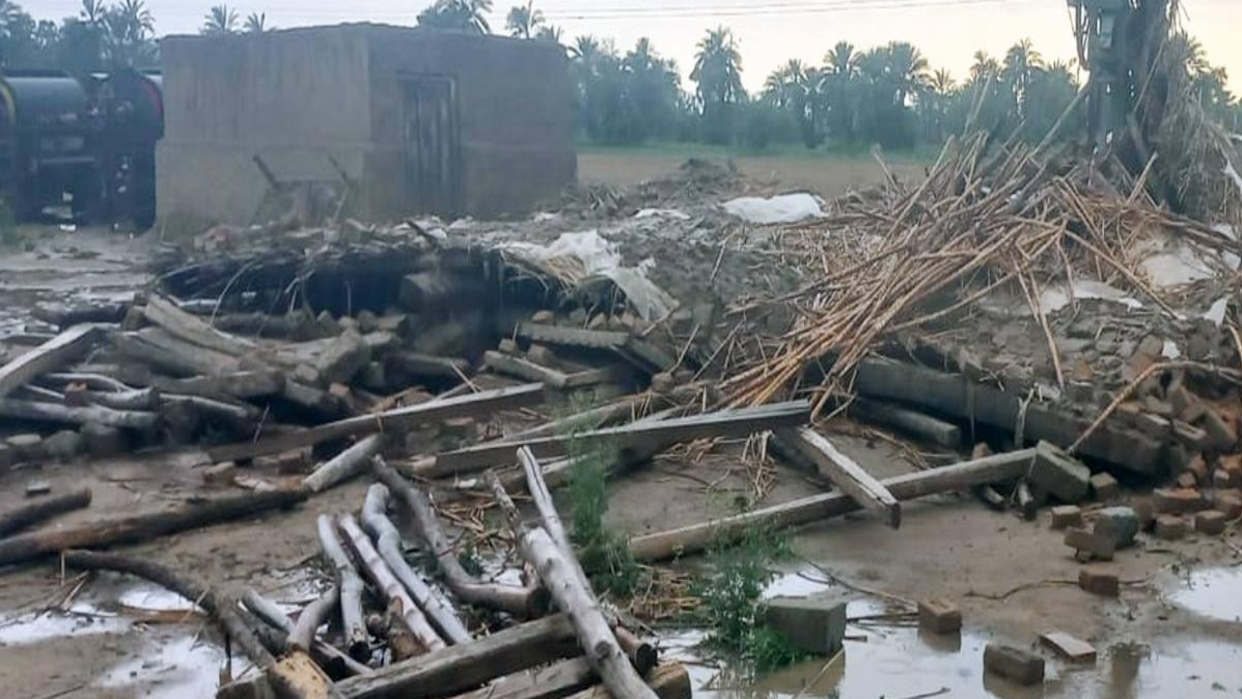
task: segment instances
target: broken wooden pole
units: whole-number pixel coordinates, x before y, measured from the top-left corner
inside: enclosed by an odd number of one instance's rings
[[[634,416],[645,402],[651,400],[652,396],[640,394],[626,397],[613,402],[555,420],[503,437],[502,441],[517,445],[534,438],[558,435],[571,431],[595,430]]]
[[[348,654],[360,661],[365,660],[370,654],[361,598],[364,590],[364,585],[348,555],[343,548],[332,517],[322,513],[317,519],[318,537],[324,557],[334,572],[337,587],[340,591],[340,605],[343,633]]]
[[[686,667],[681,663],[673,662],[656,666],[647,680],[648,684],[660,699],[692,699],[692,684],[690,675]],[[614,699],[614,695],[603,684],[570,695],[564,699]]]
[[[655,699],[655,694],[636,672],[629,658],[622,650],[589,585],[584,584],[584,576],[575,558],[565,552],[542,527],[529,527],[522,523],[519,512],[494,474],[489,474],[495,496],[506,513],[524,559],[535,568],[559,607],[567,612],[577,632],[579,643],[589,661],[613,696],[619,699]]]
[[[878,401],[856,398],[849,405],[849,416],[865,421],[896,429],[919,438],[929,443],[951,449],[959,449],[962,444],[962,430],[956,425],[939,419],[925,413]]]
[[[236,461],[313,446],[322,442],[354,436],[358,437],[384,432],[406,430],[420,424],[436,422],[455,417],[480,417],[497,411],[534,405],[543,401],[544,390],[541,384],[528,384],[428,402],[375,414],[344,419],[302,431],[250,442],[207,449],[208,456],[215,462]]]
[[[576,655],[579,651],[575,643],[575,629],[566,614],[557,614],[499,631],[466,644],[461,644],[378,669],[369,676],[351,678],[338,683],[337,688],[346,699],[430,699],[457,694],[473,689],[490,680]]]
[[[540,587],[528,588],[480,582],[465,571],[452,544],[444,533],[430,501],[422,491],[406,481],[386,464],[382,458],[376,457],[372,463],[375,476],[403,503],[413,516],[419,536],[436,559],[450,589],[465,603],[487,606],[527,618],[536,618],[548,612],[550,601],[547,591]]]
[[[430,625],[420,609],[403,586],[393,574],[352,515],[346,514],[339,518],[340,527],[346,536],[368,576],[389,603],[396,602],[399,606],[401,619],[425,652],[438,650],[447,646]]]
[[[293,636],[296,625],[277,604],[249,588],[243,593],[242,602],[258,618],[285,635],[285,645],[306,650],[309,644],[309,651],[319,664],[332,675],[338,677],[352,675],[368,674],[372,672],[371,668],[355,660],[330,644],[316,640],[308,644],[297,644]],[[332,587],[321,598],[304,609],[299,621],[305,616],[308,624],[317,620],[321,626],[339,599],[336,588]],[[327,615],[316,616],[312,607],[326,599],[330,601]]]
[[[256,351],[257,346],[253,342],[215,329],[197,317],[182,310],[169,300],[157,295],[151,295],[143,308],[143,314],[149,322],[164,329],[171,335],[192,344],[226,354],[239,357]]]
[[[6,396],[43,374],[54,371],[82,356],[96,343],[102,331],[98,325],[79,325],[66,330],[47,342],[0,367],[0,397]]]
[[[453,644],[469,642],[471,635],[451,605],[446,602],[411,568],[402,555],[401,536],[386,514],[390,498],[390,492],[386,485],[375,483],[368,489],[361,515],[362,526],[376,541],[375,547],[392,572],[427,616],[446,642]]]
[[[712,544],[735,540],[752,527],[771,529],[787,528],[841,516],[861,508],[848,494],[833,492],[664,532],[631,538],[630,546],[635,558],[641,561],[658,561],[703,551]],[[908,474],[884,480],[882,484],[898,499],[907,500],[964,489],[977,485],[1015,479],[1025,474],[1030,468],[1035,456],[1035,449],[1025,449],[931,470]]]
[[[310,649],[320,643],[316,638],[317,630],[330,620],[339,607],[340,603],[340,589],[334,585],[321,593],[320,597],[304,607],[290,631],[289,641],[295,648]],[[354,662],[348,654],[342,654]]]
[[[142,389],[131,389],[123,391],[98,392],[94,391],[87,392],[85,397],[88,402],[114,410],[131,411],[151,411],[157,408],[161,400],[161,396],[158,390],[149,387]]]
[[[277,490],[268,492],[250,493],[222,498],[201,504],[186,505],[175,510],[87,523],[73,527],[49,531],[37,531],[0,540],[0,566],[22,563],[69,549],[100,548],[143,542],[188,530],[210,526],[237,519],[257,516],[269,510],[290,508],[306,498],[306,494],[301,491]]]
[[[371,459],[379,451],[384,435],[372,435],[362,439],[319,467],[303,479],[303,487],[312,493],[319,493],[357,476],[367,470]]]
[[[31,503],[16,508],[6,513],[0,514],[0,537],[5,537],[20,530],[43,522],[64,513],[89,506],[93,495],[89,489],[84,488],[79,490],[59,495],[45,497]]]
[[[899,528],[901,521],[901,506],[892,493],[853,460],[837,449],[824,437],[810,428],[803,427],[789,432],[785,440],[790,443],[804,456],[815,464],[819,473],[865,508],[878,514],[886,519],[890,527]]]
[[[494,351],[487,351],[484,356],[484,365],[500,373],[529,381],[535,381],[543,383],[547,387],[557,389],[566,389],[568,382],[568,376],[564,373],[518,357],[513,357]]]
[[[60,424],[84,425],[92,423],[112,427],[140,430],[154,429],[158,422],[158,417],[155,413],[112,409],[97,405],[77,407],[7,398],[0,398],[0,417],[34,421],[50,422]]]
[[[707,438],[743,437],[760,432],[805,424],[810,414],[810,404],[803,400],[752,408],[731,410],[689,417],[639,423],[579,433],[573,436],[575,442],[587,448],[598,445],[604,445],[623,451],[631,449],[659,450],[673,444]],[[431,478],[465,474],[512,462],[516,443],[505,441],[487,443],[437,455],[434,462],[419,470],[419,475]],[[539,458],[554,458],[564,455],[569,441],[569,436],[556,435],[527,440],[523,443]]]

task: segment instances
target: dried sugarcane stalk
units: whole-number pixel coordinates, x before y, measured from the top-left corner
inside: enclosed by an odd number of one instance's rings
[[[340,604],[345,641],[348,654],[359,661],[365,660],[370,655],[367,632],[364,623],[361,598],[364,586],[352,562],[342,546],[332,518],[327,515],[320,515],[317,521],[318,535],[322,550],[335,575],[337,587],[340,591]]]
[[[505,512],[526,561],[534,566],[560,608],[567,612],[577,632],[579,642],[592,666],[600,676],[611,695],[617,699],[655,699],[656,695],[635,670],[629,658],[622,650],[592,592],[581,584],[579,568],[574,560],[568,557],[542,527],[527,527],[521,521],[518,510],[494,474],[489,474],[488,478],[497,500]]]
[[[431,502],[423,492],[406,481],[377,456],[372,463],[375,475],[413,514],[420,537],[436,558],[450,588],[463,602],[486,606],[527,618],[536,618],[548,612],[550,604],[548,592],[541,588],[527,588],[479,582],[464,570],[451,543],[443,532]]]
[[[393,574],[352,515],[347,514],[340,517],[339,524],[370,578],[381,590],[385,599],[390,602],[395,601],[400,603],[401,617],[415,638],[421,645],[423,652],[444,648],[446,644],[436,633],[406,590]]]
[[[402,555],[400,534],[386,514],[391,494],[385,485],[376,482],[368,489],[361,515],[361,525],[376,540],[375,547],[393,574],[402,584],[446,642],[451,644],[464,643],[470,640],[470,634],[454,609],[411,568]]]

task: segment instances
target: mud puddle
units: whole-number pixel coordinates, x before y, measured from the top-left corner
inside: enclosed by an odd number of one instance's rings
[[[1170,602],[1187,611],[1208,620],[1242,623],[1242,568],[1215,568],[1195,571],[1187,577],[1169,585],[1167,596]]]
[[[1102,697],[1110,699],[1143,699],[1173,696],[1240,696],[1242,685],[1242,645],[1192,633],[1148,639],[1148,643],[1096,643],[1100,655],[1094,663],[1076,664],[1056,658],[1051,651],[1038,650],[1047,662],[1046,681],[1039,687],[1021,687],[983,672],[983,653],[992,636],[987,632],[967,627],[960,636],[944,637],[921,633],[913,621],[855,621],[849,625],[844,652],[835,659],[819,658],[751,681],[739,680],[702,645],[706,635],[700,631],[684,631],[664,636],[664,655],[688,663],[696,699],[928,699],[939,696],[967,699],[1004,699]],[[1203,572],[1175,598],[1182,605],[1214,619],[1235,612],[1241,580],[1237,570]],[[811,595],[832,589],[816,570],[799,570],[781,575],[768,589],[764,597]],[[861,598],[848,604],[849,618],[857,620],[893,611],[885,603]]]

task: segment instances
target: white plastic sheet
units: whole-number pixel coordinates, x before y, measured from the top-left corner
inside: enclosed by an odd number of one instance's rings
[[[793,193],[769,198],[745,197],[734,199],[724,203],[722,207],[726,212],[747,222],[758,225],[791,224],[814,218],[821,218],[825,216],[820,199],[808,193]]]

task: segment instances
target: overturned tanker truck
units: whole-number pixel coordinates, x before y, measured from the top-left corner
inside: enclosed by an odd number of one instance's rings
[[[152,226],[155,216],[155,145],[163,134],[163,94],[160,76],[127,69],[79,78],[59,71],[9,71],[0,77],[0,196],[19,222],[69,216],[76,222],[99,224],[131,222],[141,229]]]

